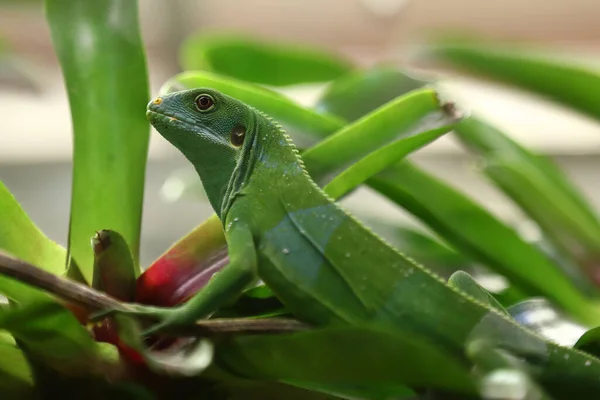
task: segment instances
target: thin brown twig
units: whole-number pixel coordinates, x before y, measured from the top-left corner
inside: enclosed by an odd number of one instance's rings
[[[220,334],[231,333],[280,333],[300,331],[310,329],[310,326],[294,319],[288,318],[218,318],[209,320],[198,320],[195,325],[176,329],[172,331],[167,331],[164,333],[170,333],[176,336],[199,336],[206,337]]]
[[[31,286],[36,287],[61,298],[67,301],[84,307],[89,310],[116,309],[123,310],[127,308],[125,304],[115,299],[84,284],[55,275],[44,270],[32,264],[14,257],[0,251],[0,274],[10,277]]]
[[[128,311],[132,310],[128,305],[108,295],[81,283],[52,274],[32,264],[9,255],[0,251],[0,274],[7,276],[26,284],[41,289],[66,301],[82,306],[90,311],[95,311],[107,309],[115,309],[121,311]],[[195,325],[174,330],[172,334],[176,335],[199,336],[208,336],[229,333],[261,333],[290,332],[308,329],[309,326],[295,319],[281,318],[219,318],[217,319],[197,321]]]

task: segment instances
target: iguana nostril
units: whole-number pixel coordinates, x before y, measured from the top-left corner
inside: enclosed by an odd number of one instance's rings
[[[160,105],[162,102],[162,98],[160,97],[155,98],[152,102],[155,105]]]

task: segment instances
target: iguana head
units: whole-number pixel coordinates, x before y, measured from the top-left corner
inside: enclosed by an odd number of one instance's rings
[[[150,122],[161,135],[182,152],[198,171],[212,206],[222,219],[232,200],[243,184],[243,177],[248,174],[252,164],[250,150],[255,136],[257,120],[251,109],[239,101],[212,89],[199,88],[177,92],[158,97],[149,103],[147,109],[147,116]]]

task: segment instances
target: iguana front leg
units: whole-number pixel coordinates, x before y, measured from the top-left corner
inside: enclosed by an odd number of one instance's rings
[[[130,316],[143,317],[158,322],[145,331],[146,335],[158,332],[165,329],[193,324],[196,320],[207,317],[223,305],[236,299],[257,277],[257,258],[253,235],[248,226],[238,220],[225,235],[227,240],[230,262],[224,269],[216,273],[202,290],[197,293],[187,302],[174,308],[165,308],[134,305],[132,311],[108,310],[97,315],[92,319],[98,319],[114,313],[126,314]]]

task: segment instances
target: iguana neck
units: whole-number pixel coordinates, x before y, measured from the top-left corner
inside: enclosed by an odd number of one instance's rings
[[[303,181],[309,179],[302,160],[297,149],[291,139],[279,124],[262,112],[256,110],[258,123],[260,127],[259,134],[255,136],[256,142],[252,149],[252,176],[250,180],[255,183],[254,188],[259,187],[259,193],[254,193],[254,196],[270,198],[277,197],[275,190],[290,190],[290,187],[296,187]]]
[[[235,157],[235,150],[222,146],[214,146],[207,152],[205,141],[190,139],[189,136],[167,131],[162,134],[169,142],[179,149],[194,167],[200,177],[205,191],[211,205],[221,219],[221,211],[226,198],[226,188],[223,184],[224,179],[230,180],[236,166],[229,163],[222,163],[224,159]]]
[[[204,189],[211,205],[221,220],[224,205],[227,201],[227,188],[223,186],[222,175],[233,176],[232,174],[235,169],[228,169],[224,163],[218,163],[225,157],[232,157],[233,155],[225,151],[202,152],[198,149],[188,148],[184,153],[193,165],[201,179]]]
[[[253,117],[246,121],[247,137],[251,139],[246,142],[236,163],[221,163],[225,157],[235,157],[235,150],[219,146],[210,151],[201,148],[204,144],[177,143],[178,138],[170,138],[174,145],[179,148],[193,165],[201,179],[209,201],[224,225],[228,213],[236,198],[244,194],[246,188],[252,180],[257,183],[263,193],[268,196],[276,186],[280,188],[282,184],[293,182],[301,175],[306,175],[302,161],[294,144],[279,124],[262,112],[254,110]],[[253,177],[257,174],[261,175],[258,183]],[[223,185],[225,175],[229,177],[226,185]],[[228,169],[224,164],[231,165]]]

